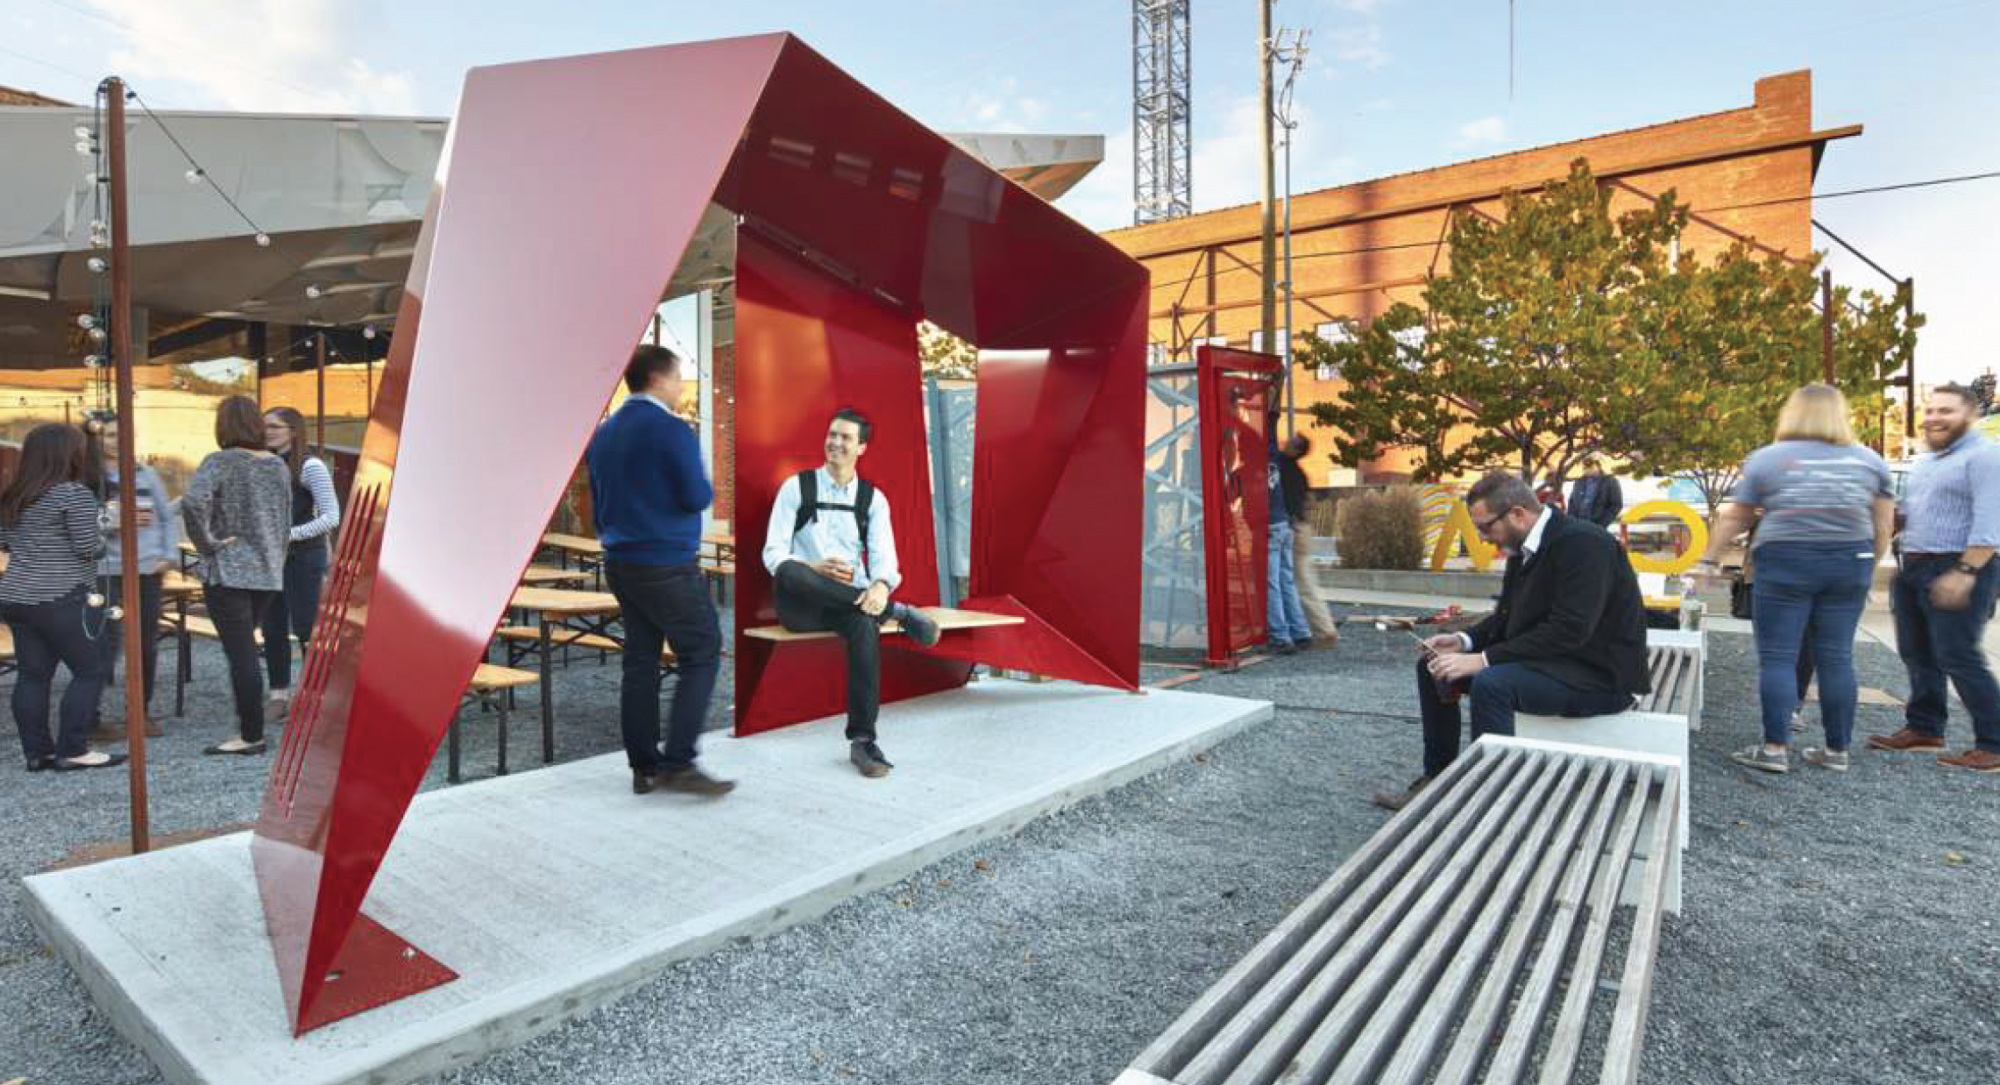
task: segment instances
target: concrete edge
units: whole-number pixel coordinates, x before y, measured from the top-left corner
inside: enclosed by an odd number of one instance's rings
[[[444,1012],[369,1043],[366,1060],[331,1052],[318,1073],[296,1077],[286,1085],[389,1085],[446,1073],[519,1045],[617,1001],[674,964],[735,944],[746,944],[822,916],[843,902],[893,883],[930,864],[983,842],[1014,834],[1033,821],[1148,776],[1275,717],[1273,704],[1241,698],[1215,697],[1239,703],[1242,710],[1226,722],[1106,771],[1080,770],[1054,779],[1024,800],[994,802],[967,810],[914,842],[885,844],[826,874],[805,877],[749,899],[731,911],[665,929],[631,949],[580,963],[569,970]],[[96,955],[108,943],[130,952],[129,968],[149,967],[137,950],[121,939],[67,940],[53,936],[61,925],[42,898],[40,874],[24,880],[31,922],[88,988],[98,1009],[176,1085],[217,1085],[185,1061],[168,1039],[142,1014]],[[247,833],[196,842],[217,847],[247,845]]]

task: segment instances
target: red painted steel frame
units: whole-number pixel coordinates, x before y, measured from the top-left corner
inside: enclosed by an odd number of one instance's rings
[[[739,536],[750,557],[774,483],[813,460],[828,407],[859,401],[883,427],[862,467],[892,501],[910,598],[926,602],[935,581],[911,325],[925,317],[982,346],[972,606],[1024,614],[1025,626],[952,634],[937,651],[884,653],[884,691],[892,698],[958,683],[973,659],[1128,688],[1137,684],[1145,269],[890,106],[797,41],[782,34],[475,69],[468,76],[440,179],[422,230],[311,652],[253,838],[253,859],[288,1009],[299,1032],[452,978],[450,972],[359,913],[364,899],[468,681],[630,352],[711,201],[741,216],[740,388],[738,450]],[[746,732],[837,710],[842,677],[826,645],[746,649],[738,639],[739,709]],[[766,599],[760,565],[740,562],[739,630]]]
[[[1267,421],[1274,381],[1282,377],[1283,361],[1274,355],[1204,345],[1197,348],[1198,413],[1203,475],[1204,562],[1209,664],[1225,664],[1236,652],[1267,639],[1268,550],[1269,528]]]

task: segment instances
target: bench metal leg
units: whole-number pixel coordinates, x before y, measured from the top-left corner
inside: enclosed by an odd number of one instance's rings
[[[497,706],[497,729],[499,741],[497,763],[497,775],[504,776],[508,774],[507,762],[509,742],[509,708],[503,699]]]
[[[539,616],[540,697],[542,713],[543,764],[552,763],[554,755],[552,676],[550,624],[545,614]]]

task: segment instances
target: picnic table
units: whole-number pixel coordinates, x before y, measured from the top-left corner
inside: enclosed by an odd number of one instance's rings
[[[622,638],[611,634],[610,627],[620,616],[620,605],[611,593],[530,586],[518,587],[509,602],[513,610],[532,613],[536,618],[533,627],[510,625],[498,630],[498,636],[509,644],[509,665],[520,662],[511,645],[531,641],[538,662],[543,730],[543,762],[553,761],[553,715],[552,650],[555,643],[608,650],[622,649]]]

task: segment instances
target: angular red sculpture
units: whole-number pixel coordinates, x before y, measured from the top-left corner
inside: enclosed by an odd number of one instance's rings
[[[1197,347],[1197,388],[1202,470],[1205,593],[1208,640],[1206,661],[1212,665],[1228,664],[1236,652],[1267,640],[1268,550],[1269,546],[1268,413],[1275,405],[1272,392],[1284,375],[1283,362],[1279,356],[1207,345]]]
[[[1134,261],[898,111],[787,34],[474,69],[469,73],[437,190],[425,220],[310,657],[252,842],[257,876],[291,1019],[299,1032],[451,979],[452,972],[361,914],[362,903],[475,668],[638,338],[711,202],[738,215],[738,630],[767,619],[769,582],[755,556],[773,488],[788,473],[816,463],[825,416],[839,403],[869,410],[879,429],[862,469],[892,502],[909,598],[933,602],[936,585],[914,325],[927,318],[982,347],[976,456],[973,608],[1022,615],[1025,625],[951,634],[937,650],[884,652],[885,700],[963,683],[973,660],[1129,689],[1137,680],[1146,271]],[[749,732],[837,712],[844,696],[837,643],[749,644],[738,634],[738,729]]]

